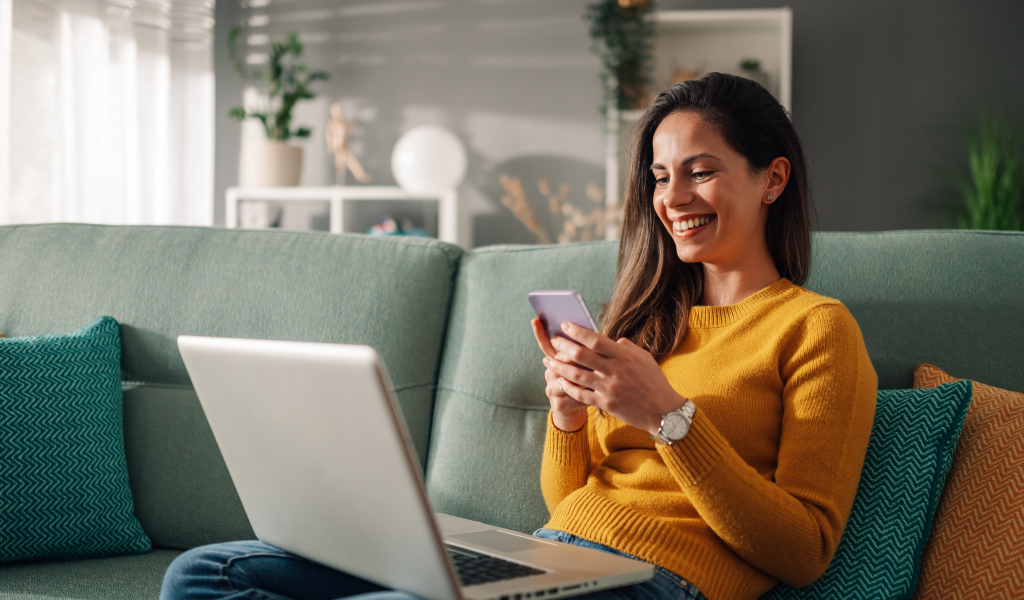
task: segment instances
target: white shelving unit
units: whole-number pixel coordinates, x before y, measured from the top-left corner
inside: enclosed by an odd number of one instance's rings
[[[327,201],[329,205],[329,232],[341,234],[344,230],[346,204],[350,202],[415,201],[436,202],[438,206],[438,239],[455,244],[459,244],[459,219],[458,196],[455,190],[438,195],[429,195],[410,194],[395,186],[332,186],[324,187],[228,188],[225,195],[225,215],[227,228],[239,228],[239,204],[243,201],[307,202],[312,201]]]
[[[740,75],[739,63],[746,59],[758,59],[767,77],[767,88],[787,110],[791,110],[792,56],[792,11],[789,7],[780,9],[659,11],[655,13],[657,34],[653,72],[653,84],[656,89],[664,89],[671,84],[676,68],[702,73],[715,71]],[[622,111],[608,109],[606,149],[606,203],[610,215],[619,215],[625,164],[623,160],[632,132],[632,127],[642,113],[638,111]],[[606,237],[611,240],[618,237],[619,219],[609,219]]]

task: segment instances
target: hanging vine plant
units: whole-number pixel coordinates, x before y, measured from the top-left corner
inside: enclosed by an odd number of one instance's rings
[[[621,110],[640,109],[646,104],[651,77],[655,31],[655,24],[652,18],[653,0],[599,0],[587,6],[585,17],[591,23],[590,34],[593,41],[592,49],[601,59],[603,67],[601,78],[605,95],[605,101],[602,111],[611,106]]]

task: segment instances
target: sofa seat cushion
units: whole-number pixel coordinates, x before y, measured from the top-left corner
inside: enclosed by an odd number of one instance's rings
[[[147,554],[121,557],[25,563],[0,567],[0,598],[7,600],[41,600],[47,598],[59,598],[63,600],[156,600],[159,596],[162,579],[168,566],[181,552],[169,550],[157,550]]]

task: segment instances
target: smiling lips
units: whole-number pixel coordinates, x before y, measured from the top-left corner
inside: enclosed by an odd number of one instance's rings
[[[681,235],[689,232],[693,230],[699,229],[717,218],[716,215],[702,215],[684,220],[672,222],[673,233],[676,235]]]

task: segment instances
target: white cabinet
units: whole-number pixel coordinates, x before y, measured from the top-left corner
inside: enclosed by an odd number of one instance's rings
[[[788,8],[746,10],[700,10],[660,11],[655,13],[657,35],[653,71],[653,87],[658,90],[669,87],[678,70],[702,73],[715,71],[740,75],[740,61],[752,59],[759,61],[766,80],[767,88],[788,111],[791,106],[792,53],[792,10]],[[606,199],[609,215],[620,215],[627,152],[633,126],[642,112],[608,109],[606,149]],[[609,218],[606,238],[618,238],[619,218]]]

